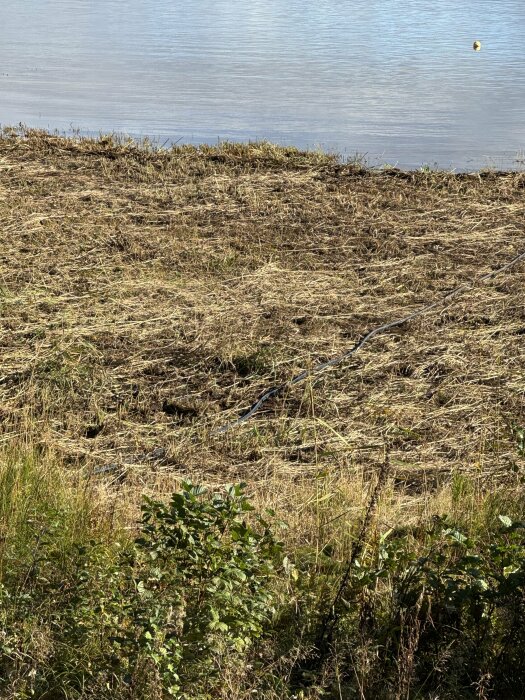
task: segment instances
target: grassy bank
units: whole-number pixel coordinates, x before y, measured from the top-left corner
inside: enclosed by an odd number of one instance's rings
[[[275,398],[252,420],[222,435],[215,431],[250,405],[264,389],[347,349],[368,329],[404,315],[505,262],[523,249],[524,173],[460,174],[368,170],[324,156],[265,144],[162,151],[107,139],[77,140],[14,130],[0,137],[0,441],[1,569],[4,619],[0,653],[1,697],[120,698],[174,697],[349,698],[523,698],[523,552],[525,321],[523,264],[430,315],[375,339],[352,359]],[[220,501],[183,486],[187,480],[224,495]],[[245,481],[248,500],[225,485]]]

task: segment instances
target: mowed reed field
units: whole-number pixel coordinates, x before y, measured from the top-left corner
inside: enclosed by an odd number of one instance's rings
[[[350,348],[367,330],[405,315],[500,266],[524,250],[525,173],[485,172],[470,174],[367,168],[326,155],[265,144],[156,148],[111,138],[77,139],[28,130],[5,130],[0,139],[0,570],[3,605],[0,670],[3,697],[360,698],[523,698],[524,542],[521,526],[525,477],[525,262],[421,317],[374,339],[351,358],[270,400],[252,419],[221,434],[216,429],[236,419],[265,389]],[[231,633],[243,620],[218,619],[230,603],[204,604],[206,585],[194,599],[185,597],[200,573],[183,582],[143,575],[154,600],[163,591],[167,608],[154,626],[148,606],[131,619],[118,617],[136,593],[138,554],[119,583],[118,551],[135,546],[144,494],[160,509],[185,482],[202,485],[213,493],[242,482],[254,511],[245,510],[254,528],[269,527],[280,544],[259,553],[265,573],[254,564],[245,598],[234,603],[248,620],[250,599],[264,589],[268,606],[241,636]],[[224,543],[240,538],[221,525],[217,541],[201,552],[205,569]],[[86,581],[106,607],[77,600]],[[230,551],[210,577],[219,581],[235,558]],[[211,503],[196,491],[187,501],[195,511]],[[208,621],[198,633],[185,633],[202,612]],[[115,643],[109,619],[128,636]],[[84,553],[96,541],[101,560]],[[170,552],[159,555],[171,577]],[[263,546],[254,534],[247,547]]]

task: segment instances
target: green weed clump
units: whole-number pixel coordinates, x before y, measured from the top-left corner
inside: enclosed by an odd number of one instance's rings
[[[10,499],[19,528],[4,539],[0,588],[2,632],[0,639],[0,685],[2,697],[23,698],[120,698],[173,697],[191,700],[210,697],[208,693],[222,682],[221,669],[243,660],[274,612],[270,582],[273,576],[273,562],[279,549],[267,522],[254,514],[241,486],[231,486],[224,495],[208,493],[185,482],[167,505],[151,499],[145,500],[136,537],[129,538],[122,532],[111,541],[107,532],[92,524],[79,530],[74,502],[68,503],[64,489],[52,500],[49,478],[33,459],[4,464],[1,482],[4,504]]]
[[[385,698],[521,698],[525,679],[525,524],[503,515],[486,531],[468,535],[446,518],[437,517],[422,530],[408,535],[390,529],[369,545],[362,556],[354,561],[343,595],[336,610],[330,608],[343,568],[326,557],[315,577],[320,598],[315,608],[320,611],[310,629],[312,642],[319,638],[319,630],[329,629],[329,653],[320,654],[315,647],[305,662],[299,664],[295,684],[302,697]],[[298,598],[305,610],[312,605],[312,566],[298,558]],[[324,677],[323,693],[311,696],[311,688]]]
[[[104,678],[106,687],[120,693],[131,692],[134,697],[150,697],[155,688],[159,697],[170,696],[192,700],[209,697],[205,689],[211,690],[222,682],[220,671],[231,660],[242,661],[274,612],[269,584],[273,574],[272,562],[279,548],[266,522],[255,515],[256,528],[246,523],[246,516],[253,510],[239,485],[230,487],[225,495],[208,495],[204,489],[184,482],[181,492],[173,495],[168,505],[147,498],[143,506],[139,535],[108,565],[100,561],[96,548],[84,548],[85,561],[84,574],[77,591],[81,605],[75,604],[70,611],[76,645],[100,641],[97,660],[84,669],[84,678],[93,682]]]

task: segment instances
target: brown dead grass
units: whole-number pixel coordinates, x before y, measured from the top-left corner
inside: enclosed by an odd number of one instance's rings
[[[88,470],[109,466],[109,480],[143,490],[169,488],[180,475],[215,482],[245,479],[269,499],[296,499],[303,479],[325,470],[336,493],[361,480],[389,448],[396,475],[392,487],[416,503],[422,491],[437,490],[455,473],[470,471],[490,486],[523,469],[511,430],[525,424],[525,268],[523,264],[436,314],[377,339],[351,360],[274,402],[250,422],[220,437],[211,432],[250,405],[263,389],[352,345],[365,330],[414,310],[466,280],[504,263],[524,248],[525,173],[455,174],[367,170],[329,157],[265,144],[175,148],[167,152],[112,140],[71,140],[35,131],[7,131],[0,140],[0,415],[3,441],[31,440],[60,453],[66,463],[80,464]]]

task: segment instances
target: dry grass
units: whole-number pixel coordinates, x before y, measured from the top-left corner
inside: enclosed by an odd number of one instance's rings
[[[390,516],[407,520],[440,501],[452,473],[473,472],[487,488],[515,477],[509,466],[522,471],[512,430],[525,424],[525,334],[525,264],[457,301],[449,308],[376,340],[355,358],[274,402],[250,422],[220,437],[211,431],[250,405],[263,389],[352,345],[365,330],[417,308],[462,282],[502,264],[525,247],[523,228],[525,174],[488,172],[475,175],[367,170],[320,155],[264,144],[158,150],[108,139],[78,141],[34,131],[6,131],[0,140],[0,341],[2,356],[0,375],[0,440],[37,442],[60,454],[65,463],[92,470],[109,467],[108,474],[96,477],[126,490],[170,490],[180,475],[213,483],[244,479],[260,497],[304,517],[296,506],[311,499],[310,479],[322,469],[322,488],[354,500],[359,507],[364,496],[356,491],[388,447],[396,475],[391,484]],[[429,507],[428,494],[439,495]]]

